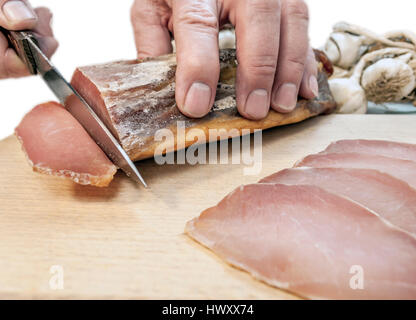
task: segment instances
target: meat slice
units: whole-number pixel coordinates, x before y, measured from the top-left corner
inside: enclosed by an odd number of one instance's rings
[[[376,155],[406,160],[416,161],[416,145],[412,144],[401,143],[389,141],[375,140],[343,140],[332,143],[323,153],[358,153]]]
[[[272,285],[292,291],[303,297],[337,299],[416,299],[416,239],[394,227],[358,204],[314,186],[292,186],[273,184],[257,184],[241,187],[229,195],[216,206],[203,212],[200,217],[187,223],[186,232],[193,238],[212,250],[231,264],[249,272],[254,276]]]
[[[101,187],[108,186],[116,172],[117,169],[79,123],[64,107],[54,101],[37,106],[25,116],[14,132],[20,141],[29,161],[32,166],[34,171],[62,177],[68,178],[79,184]]]
[[[323,113],[330,113],[335,109],[336,105],[328,86],[328,76],[332,71],[332,66],[323,53],[316,52],[316,56],[319,63],[319,96],[313,100],[299,100],[296,110],[288,114],[283,114],[271,111],[266,119],[259,121],[251,121],[243,118],[238,114],[235,95],[236,55],[235,50],[221,50],[220,55],[221,72],[215,104],[211,112],[202,119],[189,119],[179,112],[175,100],[175,89],[176,55],[168,55],[143,61],[122,61],[77,68],[71,82],[74,87],[96,112],[118,139],[130,158],[135,161],[153,157],[168,151],[182,149],[193,144],[196,130],[200,136],[205,136],[206,140],[213,140],[213,135],[209,136],[209,129],[230,131],[230,136],[226,135],[226,139],[243,134],[243,130],[264,129],[289,124],[296,123]],[[155,140],[155,136],[160,129],[168,129],[174,134],[175,138],[168,142]],[[191,139],[185,139],[184,143],[177,143],[177,136],[183,138],[190,130],[194,130]],[[220,135],[214,139],[222,139]]]
[[[373,169],[390,175],[396,178],[408,183],[411,187],[416,188],[416,162],[381,156],[368,154],[350,153],[329,153],[331,154],[322,153],[308,156],[295,165],[297,167],[333,168],[346,168],[369,169]]]
[[[289,185],[313,185],[348,198],[357,202],[376,213],[393,224],[407,231],[416,235],[416,190],[412,188],[406,183],[389,175],[380,172],[376,170],[362,169],[318,168],[296,168],[284,170],[262,180],[261,183],[273,183]]]

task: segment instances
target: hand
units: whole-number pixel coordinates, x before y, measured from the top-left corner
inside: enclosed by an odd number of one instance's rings
[[[0,0],[0,26],[8,30],[32,30],[38,39],[40,47],[47,56],[51,57],[58,47],[58,43],[53,35],[51,25],[52,13],[46,8],[40,8],[32,9],[28,1],[24,0]],[[15,78],[29,75],[29,71],[13,49],[9,47],[7,38],[0,32],[0,79],[9,78]]]
[[[131,15],[139,58],[157,56],[172,52],[171,33],[175,36],[177,52],[176,99],[178,107],[185,115],[197,118],[202,117],[209,112],[214,102],[220,69],[219,62],[218,34],[220,26],[228,22],[232,23],[236,29],[238,66],[236,87],[237,93],[237,103],[240,114],[250,119],[258,120],[266,117],[271,106],[275,110],[282,113],[292,112],[296,105],[298,94],[308,99],[312,99],[318,94],[317,67],[312,50],[309,46],[308,35],[308,7],[302,0],[137,0],[133,4]]]

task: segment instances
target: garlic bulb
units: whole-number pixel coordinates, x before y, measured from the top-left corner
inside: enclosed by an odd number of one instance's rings
[[[394,41],[394,46],[396,46],[401,47],[397,45],[400,41],[400,43],[404,42],[409,44],[405,47],[407,48],[415,50],[416,48],[416,34],[413,32],[409,30],[394,30],[396,31],[391,31],[384,34],[383,36],[388,39]]]
[[[385,102],[397,102],[409,96],[416,86],[416,79],[414,71],[410,63],[416,59],[416,52],[410,49],[392,48],[386,48],[369,53],[364,56],[356,66],[354,70],[354,75],[360,77],[360,83],[363,87],[366,93],[368,100],[378,103]]]
[[[348,69],[354,65],[358,61],[361,56],[362,52],[362,47],[364,38],[362,37],[346,33],[336,32],[337,33],[332,33],[325,46],[324,51],[327,55],[330,60],[337,66],[344,69]]]
[[[235,49],[236,47],[236,41],[235,30],[233,29],[227,29],[229,30],[224,30],[220,31],[219,36],[219,48],[222,49]]]
[[[411,92],[416,88],[416,79],[413,69],[406,63],[399,59],[385,58],[387,59],[382,59],[371,65],[363,72],[361,82],[363,89],[364,89],[369,100],[376,103],[389,102],[394,102],[399,101],[411,94]]]
[[[368,103],[364,89],[363,89],[355,78],[344,78],[340,79],[333,79],[329,80],[330,89],[338,106],[337,113],[346,114],[365,114],[367,111],[367,107]]]
[[[388,47],[416,50],[416,34],[407,30],[390,32],[383,35],[380,35],[362,27],[344,22],[339,22],[333,27],[333,31],[325,44],[324,51],[335,66],[348,70],[352,68],[359,60],[366,53]]]
[[[351,71],[340,68],[341,67],[334,66],[334,71],[332,76],[330,77],[334,79],[337,78],[347,78],[351,76]]]
[[[351,77],[330,79],[329,83],[331,91],[338,105],[338,113],[366,113],[368,100],[374,101],[373,98],[378,95],[384,99],[386,95],[394,95],[395,99],[399,100],[406,96],[414,89],[416,85],[412,68],[406,63],[411,59],[416,56],[410,49],[391,48],[387,48],[369,53],[363,56],[353,70]],[[401,84],[405,83],[405,88],[398,89],[396,81],[400,81]],[[388,77],[394,74],[395,80]],[[404,70],[408,71],[403,75]],[[404,93],[400,98],[397,97]],[[399,77],[406,76],[402,79]],[[390,60],[394,60],[393,64]],[[398,76],[401,80],[397,80]],[[383,82],[386,79],[390,80]]]
[[[406,49],[415,49],[416,42],[411,41],[416,38],[416,35],[410,31],[396,31],[380,35],[372,31],[357,25],[350,24],[346,22],[340,22],[335,24],[333,28],[333,32],[339,32],[357,35],[363,37],[363,44],[368,45],[376,45],[374,44],[379,43],[386,47],[394,47]],[[411,43],[403,40],[400,38],[408,39]]]
[[[367,109],[367,100],[377,103],[390,102],[397,102],[407,99],[414,99],[416,95],[416,34],[409,31],[396,31],[387,33],[383,35],[378,35],[363,28],[345,23],[340,23],[335,26],[330,39],[326,45],[326,51],[330,58],[334,62],[336,71],[329,81],[331,91],[338,105],[338,113],[365,113]]]

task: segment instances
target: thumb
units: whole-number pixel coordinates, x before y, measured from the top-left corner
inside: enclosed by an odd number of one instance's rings
[[[37,16],[33,9],[27,0],[0,0],[0,26],[8,30],[15,30],[32,29],[36,26],[37,22]]]

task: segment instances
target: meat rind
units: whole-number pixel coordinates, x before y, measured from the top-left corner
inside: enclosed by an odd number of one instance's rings
[[[216,206],[205,211],[197,218],[189,222],[186,227],[187,234],[216,253],[231,264],[249,272],[255,277],[271,285],[292,291],[303,297],[333,299],[416,299],[416,239],[387,223],[363,207],[351,201],[313,186],[292,186],[273,184],[256,184],[238,188]],[[356,272],[362,272],[362,288],[355,280]]]
[[[16,129],[15,133],[21,143],[28,160],[34,171],[47,174],[68,178],[79,184],[86,185],[91,185],[99,187],[104,187],[108,186],[117,171],[117,169],[79,123],[64,107],[54,101],[37,106],[26,115]]]

